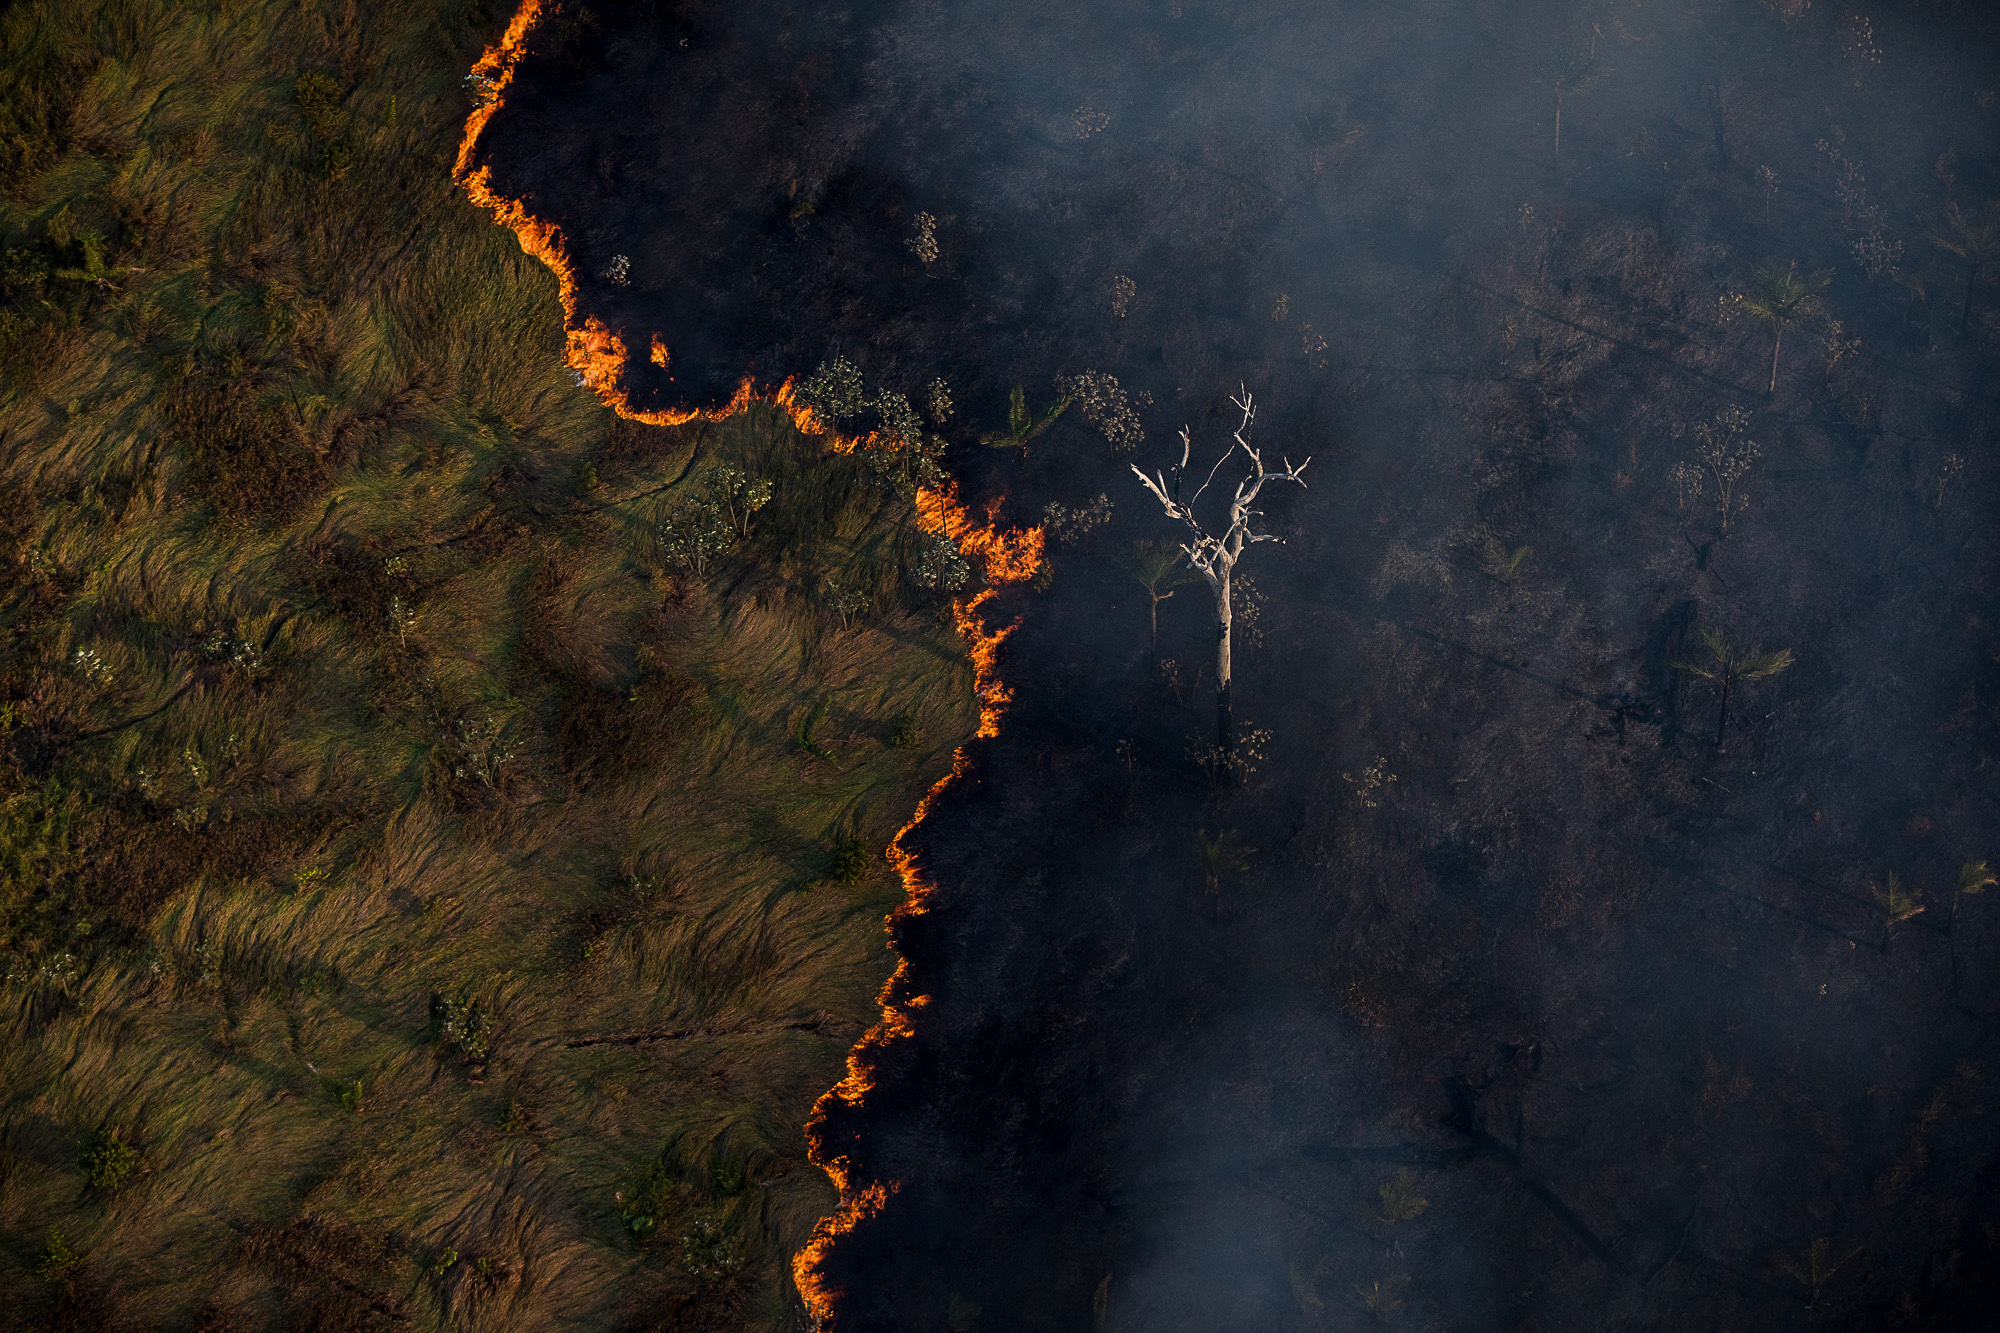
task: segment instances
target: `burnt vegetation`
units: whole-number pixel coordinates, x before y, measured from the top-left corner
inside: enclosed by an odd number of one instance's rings
[[[1994,374],[2000,343],[1990,221],[2000,189],[1993,18],[1974,4],[1471,3],[956,7],[947,23],[898,6],[604,8],[588,41],[559,19],[489,138],[498,187],[561,223],[583,257],[585,309],[674,348],[670,371],[631,370],[640,398],[713,402],[747,371],[774,378],[842,360],[912,400],[942,375],[956,403],[945,464],[1019,513],[1112,511],[1055,543],[1048,588],[1007,650],[1014,711],[921,830],[935,905],[896,930],[925,1009],[913,1040],[885,1049],[875,1091],[834,1123],[859,1175],[902,1186],[828,1260],[842,1328],[1801,1327],[1978,1327],[1993,1304],[1994,901],[1983,873],[1995,838]],[[1314,460],[1311,490],[1273,503],[1253,636],[1237,608],[1234,715],[1262,752],[1229,784],[1206,762],[1216,626],[1160,560],[1157,506],[1129,477],[1235,425],[1237,385],[1256,394],[1260,442]],[[1131,411],[1039,418],[1087,374]]]

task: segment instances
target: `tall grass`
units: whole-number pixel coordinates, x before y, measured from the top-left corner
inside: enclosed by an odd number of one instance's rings
[[[682,1235],[743,1251],[725,1306],[786,1315],[785,1258],[831,1201],[798,1132],[814,1097],[834,1080],[888,966],[878,922],[899,891],[879,862],[854,886],[831,882],[834,853],[853,838],[881,847],[977,720],[956,641],[903,596],[908,507],[772,410],[673,430],[613,421],[560,367],[554,281],[451,190],[446,171],[486,16],[461,3],[30,1],[0,16],[0,691],[0,1135],[0,1279],[51,1308],[83,1291],[145,1328],[277,1308],[293,1323],[448,1318],[522,1327],[611,1326],[637,1301],[721,1300]],[[770,480],[773,499],[704,577],[671,567],[658,535],[724,466]],[[115,1192],[85,1186],[83,1154],[113,1131],[139,1152],[137,1172]],[[440,1032],[432,997],[477,1004],[492,1026],[478,1061]],[[81,1255],[66,1296],[34,1274],[52,1227]],[[823,606],[829,579],[868,591],[851,629]]]

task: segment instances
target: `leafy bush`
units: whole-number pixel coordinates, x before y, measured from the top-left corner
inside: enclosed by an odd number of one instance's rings
[[[344,121],[343,109],[344,92],[339,82],[328,74],[314,72],[303,75],[294,83],[294,100],[314,140],[327,141],[336,138]]]
[[[831,877],[841,884],[848,885],[858,884],[866,875],[869,863],[868,846],[858,837],[851,836],[841,840],[834,849],[830,870]]]
[[[913,577],[919,586],[941,595],[946,595],[959,591],[971,578],[971,567],[950,539],[941,535],[933,538],[926,545]]]
[[[114,1193],[124,1185],[138,1164],[138,1153],[121,1139],[115,1129],[100,1137],[99,1142],[84,1156],[83,1165],[88,1183],[94,1189],[103,1194]]]
[[[740,1237],[721,1220],[712,1216],[702,1216],[695,1219],[681,1237],[681,1265],[684,1271],[700,1285],[711,1286],[723,1282],[740,1270],[745,1260],[744,1246]]]
[[[431,1004],[432,1017],[438,1044],[457,1051],[473,1064],[482,1064],[490,1054],[492,1024],[490,1015],[477,999],[465,993],[454,996],[433,992]]]
[[[821,366],[798,387],[796,394],[798,400],[828,422],[837,423],[856,416],[866,408],[869,403],[860,369],[839,355]]]
[[[37,1265],[37,1274],[51,1281],[59,1281],[80,1262],[80,1257],[71,1246],[65,1234],[59,1229],[50,1229],[47,1248]]]

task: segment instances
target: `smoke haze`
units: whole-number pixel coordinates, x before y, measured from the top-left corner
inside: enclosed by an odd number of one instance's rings
[[[938,904],[897,936],[929,1005],[866,1103],[833,1125],[865,1173],[902,1188],[828,1260],[846,1329],[1136,1329],[1977,1327],[1992,1304],[1997,904],[1961,876],[2000,851],[1995,815],[1994,378],[2000,294],[1952,247],[2000,194],[1993,18],[1969,5],[1810,6],[1796,1],[1394,4],[607,5],[551,19],[487,140],[497,187],[563,227],[585,277],[581,308],[672,357],[628,372],[641,402],[719,403],[745,374],[773,383],[840,355],[919,404],[932,378],[951,384],[953,469],[1017,523],[1109,496],[1111,522],[1057,546],[1050,588],[1004,595],[1025,620],[1004,670],[1017,698],[1004,730],[923,828]],[[1152,650],[1145,594],[1119,560],[1174,535],[1128,470],[1172,462],[1185,423],[1202,471],[1227,439],[1239,385],[1257,395],[1257,439],[1311,465],[1304,494],[1270,495],[1269,522],[1287,541],[1246,555],[1236,635],[1238,724],[1269,735],[1247,781],[1217,788],[1191,758],[1212,727],[1212,620],[1200,585],[1173,588]],[[1023,449],[986,447],[1017,385],[1037,413],[1083,370],[1115,377],[1144,442],[1078,403]],[[1759,284],[1788,271],[1815,292],[1792,321],[1758,319]],[[1791,665],[1722,683],[1721,662],[1783,650]]]

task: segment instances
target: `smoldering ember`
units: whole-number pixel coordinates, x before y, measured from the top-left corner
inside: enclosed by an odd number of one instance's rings
[[[641,0],[17,0],[0,29],[0,1252],[5,1328],[83,1330],[1087,1331],[1986,1329],[2000,1301],[2000,11],[1974,0],[1438,0],[706,3]]]

